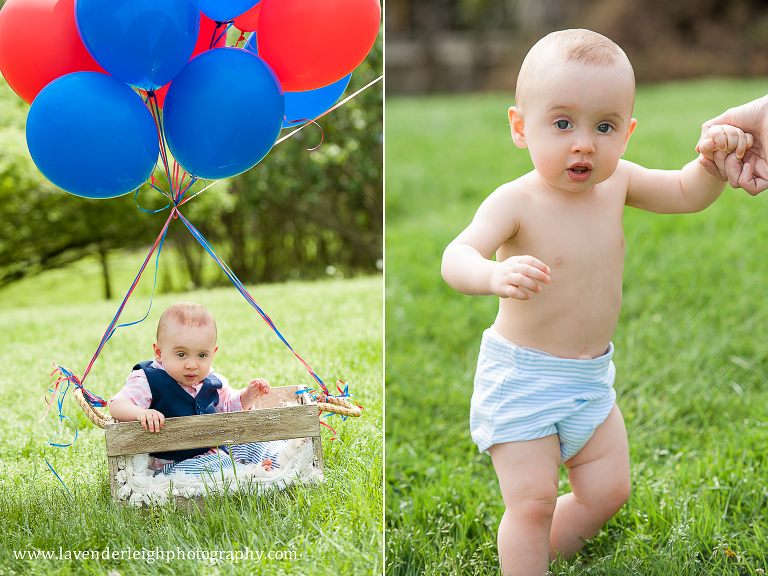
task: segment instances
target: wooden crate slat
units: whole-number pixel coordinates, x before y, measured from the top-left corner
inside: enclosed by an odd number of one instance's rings
[[[306,386],[292,385],[286,386],[272,387],[269,394],[262,398],[256,401],[256,409],[261,409],[281,407],[286,402],[295,403],[299,403],[300,397],[295,394],[296,391],[306,389]]]
[[[168,418],[160,432],[154,433],[144,430],[139,422],[108,423],[105,427],[105,436],[108,456],[114,456],[196,448],[213,446],[320,436],[320,427],[317,406],[296,404],[292,406],[206,415]]]

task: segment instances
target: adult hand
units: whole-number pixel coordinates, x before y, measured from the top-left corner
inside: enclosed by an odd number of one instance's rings
[[[756,195],[768,188],[768,159],[765,154],[768,147],[768,96],[731,109],[702,125],[702,136],[696,147],[697,152],[704,154],[712,153],[712,158],[702,157],[700,162],[710,174],[722,179],[727,178],[733,188],[742,188],[752,195]],[[729,124],[735,126],[752,135],[754,139],[752,147],[747,150],[741,160],[734,153],[726,155],[722,152],[703,149],[705,136],[710,128],[719,124]]]

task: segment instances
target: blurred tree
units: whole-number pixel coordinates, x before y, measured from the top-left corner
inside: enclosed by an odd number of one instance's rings
[[[152,228],[142,212],[137,210],[133,195],[107,200],[93,200],[77,197],[60,190],[45,179],[36,168],[27,149],[24,127],[28,106],[12,92],[5,82],[0,82],[0,198],[0,287],[44,269],[62,266],[91,254],[96,254],[101,262],[105,297],[111,298],[107,255],[110,250],[145,244],[152,239]]]

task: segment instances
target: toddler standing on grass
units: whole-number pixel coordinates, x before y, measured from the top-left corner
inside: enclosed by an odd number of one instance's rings
[[[625,205],[659,213],[689,213],[703,210],[717,199],[725,185],[695,160],[678,171],[651,170],[621,159],[637,121],[632,118],[635,95],[634,71],[624,52],[608,38],[587,30],[565,30],[545,36],[528,53],[519,72],[514,106],[508,112],[513,140],[518,147],[529,149],[535,170],[498,188],[482,203],[470,225],[444,250],[442,276],[455,289],[467,295],[497,295],[500,299],[495,323],[483,333],[471,404],[470,423],[473,441],[492,458],[506,508],[498,529],[498,547],[503,574],[540,576],[548,571],[548,562],[571,557],[627,502],[631,490],[627,431],[615,399],[612,337],[620,314],[625,246],[622,218]],[[753,139],[732,126],[713,126],[706,135],[717,149],[741,158]],[[558,497],[559,465],[567,467],[572,492]]]
[[[157,342],[153,344],[154,360],[138,363],[128,377],[126,384],[110,401],[110,414],[119,421],[139,421],[145,430],[160,432],[166,417],[173,417],[250,410],[256,405],[257,400],[270,392],[270,386],[266,380],[259,378],[251,380],[246,389],[234,390],[223,376],[213,372],[211,366],[216,350],[217,330],[213,315],[200,304],[183,302],[171,306],[163,312],[159,321],[156,336]],[[238,444],[228,448],[231,455],[223,448],[202,448],[149,454],[154,458],[154,469],[165,474],[183,472],[198,475],[232,467],[232,460],[241,464],[260,463],[269,472],[286,441]]]

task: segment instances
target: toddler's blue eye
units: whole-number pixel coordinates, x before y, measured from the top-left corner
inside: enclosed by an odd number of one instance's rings
[[[565,130],[571,127],[571,123],[569,121],[565,120],[559,120],[555,122],[556,127],[561,130]]]
[[[613,129],[613,128],[610,124],[606,123],[601,123],[603,124],[598,125],[597,130],[598,132],[605,133],[610,133]]]

